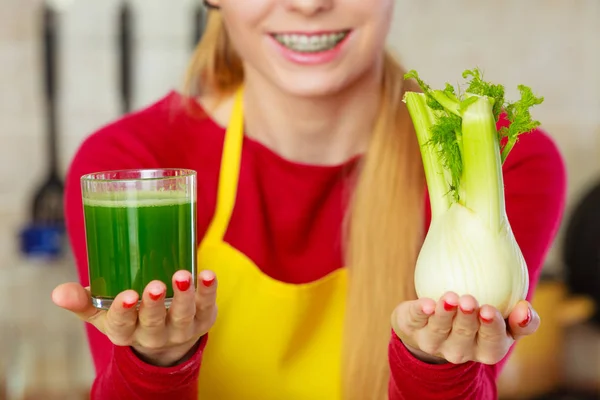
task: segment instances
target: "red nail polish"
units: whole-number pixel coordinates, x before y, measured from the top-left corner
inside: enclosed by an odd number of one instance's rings
[[[457,305],[453,305],[448,303],[449,302],[444,301],[444,309],[447,311],[454,311],[457,307]]]
[[[468,310],[466,310],[461,307],[460,309],[463,314],[469,315],[473,313],[474,311],[474,309]]]
[[[489,324],[493,322],[493,319],[489,319],[484,317],[480,315],[480,318],[483,323]]]
[[[176,281],[176,285],[179,290],[183,292],[187,291],[190,288],[191,284],[191,279],[188,279],[184,281]]]
[[[149,296],[153,301],[157,301],[158,300],[162,297],[163,293],[157,294],[151,293],[150,291]]]
[[[531,311],[532,310],[528,309],[526,318],[518,325],[523,328],[527,326],[531,321],[532,316],[531,315]]]
[[[206,287],[210,287],[213,283],[215,279],[216,278],[211,278],[213,279],[202,279],[202,284]]]
[[[122,306],[124,307],[122,308],[128,309],[132,308],[137,302],[136,301],[131,303],[125,302],[123,302]]]

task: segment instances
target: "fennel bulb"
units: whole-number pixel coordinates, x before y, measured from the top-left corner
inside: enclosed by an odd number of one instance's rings
[[[533,121],[529,112],[530,107],[541,103],[543,99],[534,96],[530,88],[520,85],[521,99],[513,103],[504,102],[504,87],[484,82],[480,70],[466,70],[462,76],[471,78],[464,93],[458,95],[449,83],[444,90],[433,90],[420,79],[414,70],[405,75],[417,81],[424,93],[406,92],[404,99],[414,125],[420,147],[431,204],[432,215],[431,224],[417,260],[415,271],[415,288],[419,298],[426,297],[437,300],[449,291],[462,295],[472,295],[479,303],[493,306],[506,318],[517,303],[525,298],[529,284],[527,265],[512,232],[505,208],[502,165],[517,140],[519,134],[530,131],[539,125],[539,121]],[[510,124],[508,128],[496,129],[501,112],[505,112]]]

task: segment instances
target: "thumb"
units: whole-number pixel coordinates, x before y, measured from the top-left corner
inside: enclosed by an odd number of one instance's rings
[[[515,340],[517,340],[522,337],[530,335],[537,331],[540,324],[540,320],[539,316],[527,301],[520,301],[515,307],[508,318],[508,324],[509,330]]]
[[[102,319],[98,318],[106,313],[95,308],[92,304],[91,299],[91,295],[88,288],[83,287],[77,283],[65,283],[56,287],[51,294],[52,301],[58,306],[73,313],[83,320],[87,322],[93,323],[96,327],[100,328],[95,320]]]
[[[416,300],[403,302],[395,309],[392,315],[392,327],[394,331],[402,340],[406,340],[406,336],[410,335],[414,332],[426,326],[429,320],[429,317],[434,314],[436,305],[434,300],[426,298]]]

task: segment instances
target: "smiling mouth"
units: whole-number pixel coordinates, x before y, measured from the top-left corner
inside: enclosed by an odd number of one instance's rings
[[[300,34],[296,33],[290,34],[272,34],[271,36],[281,45],[293,51],[303,53],[315,53],[327,51],[334,48],[347,37],[351,30],[347,30],[343,31],[319,34]]]

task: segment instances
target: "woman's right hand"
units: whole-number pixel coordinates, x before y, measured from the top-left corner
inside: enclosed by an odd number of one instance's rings
[[[139,299],[137,292],[130,290],[124,291],[117,296],[108,311],[98,310],[92,305],[90,291],[76,283],[66,283],[59,286],[52,291],[52,300],[58,306],[72,312],[83,320],[93,325],[110,339],[116,346],[130,346],[144,362],[158,366],[173,366],[186,360],[195,350],[200,338],[213,326],[217,316],[216,297],[217,283],[214,273],[210,271],[203,271],[198,274],[197,290],[194,290],[191,273],[182,269],[174,274],[172,280],[174,295],[170,309],[166,309],[164,302],[166,287],[163,282],[153,281],[148,284],[143,293],[139,310],[135,306]]]

